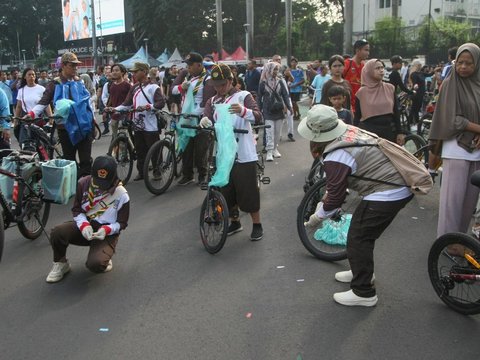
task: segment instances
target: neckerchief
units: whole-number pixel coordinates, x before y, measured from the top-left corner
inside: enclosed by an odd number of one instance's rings
[[[198,78],[198,80],[193,91],[193,95],[195,96],[198,92],[200,88],[203,84],[203,81],[206,76],[207,76],[207,72],[205,68],[204,67],[201,73]]]

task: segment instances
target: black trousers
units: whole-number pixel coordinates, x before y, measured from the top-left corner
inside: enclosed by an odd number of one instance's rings
[[[63,153],[63,157],[68,160],[77,161],[76,159],[77,151],[79,160],[78,165],[78,178],[83,176],[90,175],[91,171],[92,159],[91,157],[92,143],[93,138],[91,132],[86,138],[75,145],[73,145],[69,137],[67,130],[58,128],[58,136],[62,147]]]
[[[207,174],[208,159],[209,151],[212,139],[211,133],[206,131],[198,133],[194,138],[190,138],[189,142],[183,153],[182,161],[183,163],[182,173],[184,177],[193,178],[194,168],[194,164],[198,171],[199,177],[205,177]]]
[[[137,156],[137,169],[139,174],[143,175],[144,162],[149,149],[155,142],[159,140],[159,131],[134,131],[134,138],[135,148]]]
[[[374,286],[370,283],[374,272],[374,250],[375,242],[390,224],[401,209],[413,198],[413,193],[410,197],[396,201],[369,201],[363,200],[356,209],[352,217],[347,239],[347,255],[353,275],[351,286],[352,291],[358,296],[363,297],[370,297],[375,296],[376,292]]]

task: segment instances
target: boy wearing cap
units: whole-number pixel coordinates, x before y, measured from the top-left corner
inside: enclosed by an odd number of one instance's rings
[[[151,83],[147,76],[149,72],[149,65],[145,63],[136,62],[131,70],[135,75],[137,82],[130,90],[124,102],[120,106],[104,108],[106,112],[124,111],[132,108],[136,110],[133,117],[135,150],[137,155],[137,169],[138,173],[134,180],[135,181],[143,180],[143,170],[145,158],[150,148],[155,142],[159,140],[159,132],[157,119],[155,113],[150,109],[162,109],[165,105],[165,100],[163,96],[161,88],[155,83]]]
[[[315,212],[305,224],[312,232],[321,227],[323,220],[335,214],[345,200],[348,188],[355,190],[363,199],[354,211],[347,237],[347,255],[351,270],[335,273],[335,279],[340,282],[349,283],[351,290],[334,294],[334,301],[347,306],[375,306],[378,300],[373,282],[374,278],[374,256],[373,252],[376,240],[393,220],[399,211],[412,199],[413,195],[396,168],[377,146],[364,146],[370,144],[376,144],[377,135],[346,124],[337,118],[337,113],[334,108],[324,105],[315,105],[309,111],[298,127],[299,134],[316,144],[316,151],[323,156],[326,179],[326,195],[318,205]],[[377,179],[380,182],[365,180],[358,177]]]
[[[73,220],[57,226],[52,230],[50,240],[53,251],[53,266],[45,281],[51,283],[59,282],[70,269],[70,265],[66,257],[66,251],[69,244],[90,247],[86,263],[86,267],[94,273],[107,272],[112,269],[112,258],[121,231],[127,227],[129,215],[129,195],[117,177],[117,164],[112,157],[106,155],[95,158],[92,168],[92,175],[81,178],[78,182],[75,200],[72,208]]]
[[[94,115],[90,105],[90,94],[81,80],[77,75],[77,65],[81,63],[75,54],[67,52],[60,57],[61,67],[61,71],[60,76],[48,84],[40,100],[27,116],[34,118],[39,117],[50,104],[65,97],[73,101],[78,105],[77,110],[71,111],[64,124],[58,124],[58,136],[62,146],[63,154],[65,159],[75,161],[78,153],[79,163],[79,169],[78,173],[79,177],[89,175],[91,170],[91,162],[92,134]],[[72,123],[77,125],[81,122],[84,126],[83,129],[89,126],[90,131],[84,131],[79,128],[74,132],[70,131]]]
[[[241,91],[233,86],[233,75],[229,66],[222,64],[215,64],[212,68],[210,81],[217,94],[207,101],[204,112],[204,117],[200,122],[200,127],[210,127],[216,119],[215,104],[231,104],[229,111],[234,114],[233,127],[237,129],[247,129],[249,134],[236,134],[238,147],[236,159],[230,174],[229,183],[220,190],[225,197],[229,210],[229,214],[238,214],[238,209],[250,213],[253,223],[252,232],[250,238],[253,242],[263,239],[263,230],[260,220],[260,196],[257,184],[256,171],[257,153],[251,127],[251,123],[261,123],[262,115],[252,95],[247,91]],[[233,215],[226,234],[230,235],[243,230],[238,215]]]
[[[210,77],[203,64],[203,57],[199,54],[195,52],[191,52],[185,59],[187,66],[186,70],[181,71],[173,83],[171,89],[172,95],[182,95],[182,111],[201,116],[203,113],[205,105],[208,99],[215,95],[215,89],[209,84],[208,80]],[[184,150],[183,155],[182,178],[178,181],[178,185],[184,186],[194,181],[193,177],[194,173],[194,164],[197,167],[200,185],[206,181],[208,155],[208,151],[211,141],[211,134],[208,132],[198,132],[196,136],[190,139],[188,144]],[[188,91],[192,91],[194,100],[192,104],[188,103],[189,99],[186,95]]]

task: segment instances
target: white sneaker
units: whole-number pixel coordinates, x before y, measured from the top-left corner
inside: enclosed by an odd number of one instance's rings
[[[281,158],[282,155],[281,154],[278,150],[279,149],[274,149],[273,152],[273,157],[277,158]]]
[[[53,266],[46,279],[46,282],[50,283],[54,283],[60,281],[64,276],[66,274],[71,270],[70,264],[68,262],[55,262],[54,261]]]
[[[266,161],[273,161],[273,154],[272,150],[268,150],[267,153],[266,157]]]
[[[333,294],[334,301],[340,304],[347,306],[364,306],[369,307],[377,305],[378,298],[376,295],[372,297],[367,298],[358,296],[351,290],[347,291]]]
[[[343,283],[349,283],[351,282],[353,278],[353,274],[351,270],[349,270],[347,271],[337,272],[335,275],[335,280],[336,280]],[[375,274],[372,275],[371,284],[372,282],[372,285],[375,280]]]
[[[110,259],[108,264],[104,271],[106,274],[106,272],[110,272],[112,270],[113,266],[112,260]]]

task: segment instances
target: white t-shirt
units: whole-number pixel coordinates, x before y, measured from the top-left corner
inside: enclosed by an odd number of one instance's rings
[[[442,152],[442,158],[447,159],[452,159],[472,161],[480,161],[480,150],[476,150],[471,153],[468,152],[464,149],[459,146],[456,139],[452,139],[443,141]]]
[[[32,110],[34,106],[38,103],[42,96],[45,90],[43,86],[37,84],[31,88],[27,85],[20,89],[19,90],[17,96],[17,101],[21,101],[23,111],[27,113]]]

